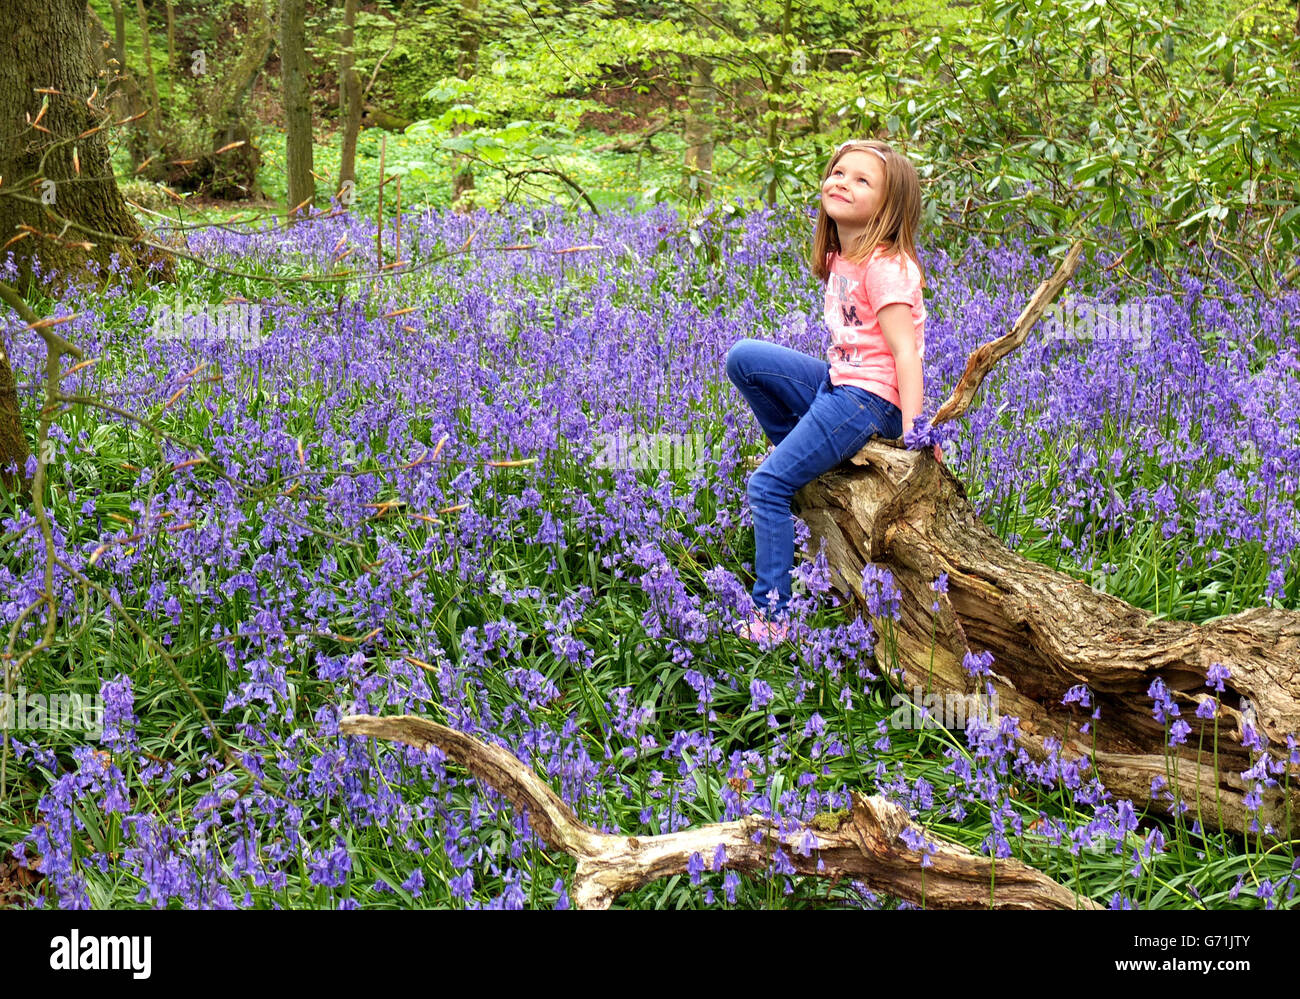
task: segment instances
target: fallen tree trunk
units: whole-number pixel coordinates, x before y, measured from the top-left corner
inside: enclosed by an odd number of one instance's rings
[[[768,869],[774,849],[780,846],[798,875],[862,881],[868,888],[931,908],[1100,909],[1098,905],[1012,858],[995,861],[916,829],[903,808],[878,796],[854,794],[852,810],[819,817],[810,828],[782,834],[771,820],[758,816],[655,836],[633,837],[604,833],[582,822],[552,788],[507,750],[420,717],[356,715],[340,719],[341,734],[371,736],[424,749],[435,746],[478,779],[506,796],[515,808],[526,812],[531,829],[551,848],[565,852],[578,861],[570,894],[576,909],[607,909],[618,896],[655,880],[685,872],[696,854],[708,870],[727,869],[760,873]],[[910,828],[929,842],[923,845],[929,864],[900,837]],[[816,841],[804,848],[800,845],[810,830]],[[726,858],[713,865],[720,845]]]
[[[823,541],[836,585],[866,610],[861,574],[869,561],[890,570],[900,591],[901,620],[894,624],[899,666],[908,688],[919,685],[943,695],[975,697],[984,688],[962,665],[966,653],[991,652],[997,712],[1020,718],[1019,744],[1038,760],[1048,756],[1050,739],[1058,741],[1062,759],[1095,759],[1097,775],[1113,795],[1168,813],[1167,791],[1180,795],[1189,807],[1183,821],[1243,833],[1253,817],[1244,800],[1257,781],[1239,776],[1254,762],[1241,741],[1243,716],[1268,738],[1273,759],[1287,761],[1286,736],[1300,732],[1300,613],[1261,607],[1201,624],[1156,619],[1153,615],[1012,552],[975,512],[960,481],[927,450],[904,450],[900,441],[873,440],[849,462],[798,491],[791,508],[810,527],[810,552]],[[1009,333],[974,352],[956,390],[935,416],[935,424],[965,413],[981,381],[998,359],[1015,349],[1075,269],[1077,244],[1059,271],[1040,288]],[[1290,790],[1264,786],[1258,821],[1271,824],[1282,839],[1294,835],[1294,814],[1300,807],[1300,768],[1290,763]],[[1155,720],[1147,691],[1157,676],[1162,678],[1191,731],[1183,745],[1168,747],[1165,725]],[[1080,721],[1061,697],[1077,684],[1086,684],[1101,715],[1088,734],[1080,734]],[[1230,670],[1215,718],[1201,720],[1195,713],[1198,704],[1216,693],[1205,681],[1215,662]],[[949,576],[936,630],[931,609],[936,595],[929,585],[943,572]],[[1151,790],[1155,779],[1169,782],[1164,792]],[[884,621],[873,619],[877,634],[884,634]]]

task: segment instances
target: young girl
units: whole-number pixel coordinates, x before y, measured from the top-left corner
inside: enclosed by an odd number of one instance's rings
[[[914,242],[920,215],[920,186],[913,164],[882,141],[852,140],[839,146],[824,171],[811,260],[813,273],[826,284],[825,317],[832,339],[824,360],[762,340],[746,339],[735,343],[727,355],[727,374],[748,402],[774,447],[749,479],[748,492],[755,532],[754,616],[741,624],[740,633],[753,640],[783,641],[788,631],[786,616],[794,557],[794,528],[790,506],[796,490],[856,454],[873,435],[895,439],[907,432],[922,409],[925,306],[922,299],[924,280]]]

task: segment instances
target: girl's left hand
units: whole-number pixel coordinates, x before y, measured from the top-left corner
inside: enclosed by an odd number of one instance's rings
[[[935,460],[941,464],[943,463],[942,460],[941,451],[939,446],[936,442],[933,446],[933,451]]]

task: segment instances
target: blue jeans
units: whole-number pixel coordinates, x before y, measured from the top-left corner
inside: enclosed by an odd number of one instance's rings
[[[750,476],[747,490],[754,523],[756,580],[751,593],[757,608],[769,609],[768,593],[775,589],[779,593],[774,613],[785,612],[791,595],[791,570],[794,565],[794,526],[790,506],[796,490],[855,455],[873,435],[889,438],[902,437],[902,415],[899,407],[871,392],[854,386],[830,384],[830,362],[765,341],[745,338],[731,346],[725,363],[728,376],[748,402],[766,434],[777,447]]]

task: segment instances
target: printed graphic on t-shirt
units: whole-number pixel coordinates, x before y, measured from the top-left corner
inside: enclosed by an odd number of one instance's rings
[[[864,324],[858,313],[858,305],[852,300],[852,292],[860,284],[859,280],[851,278],[843,274],[833,272],[829,277],[830,289],[832,300],[836,302],[840,310],[842,327],[860,327]],[[849,352],[845,351],[840,343],[836,343],[831,347],[836,356],[831,359],[852,364],[856,363]],[[843,346],[851,346],[857,343],[858,337],[851,329],[842,331]]]
[[[842,314],[842,326],[859,326],[864,325],[857,312],[857,305],[852,301],[851,292],[860,282],[851,279],[841,274],[832,274],[832,279],[835,285],[835,291]]]

